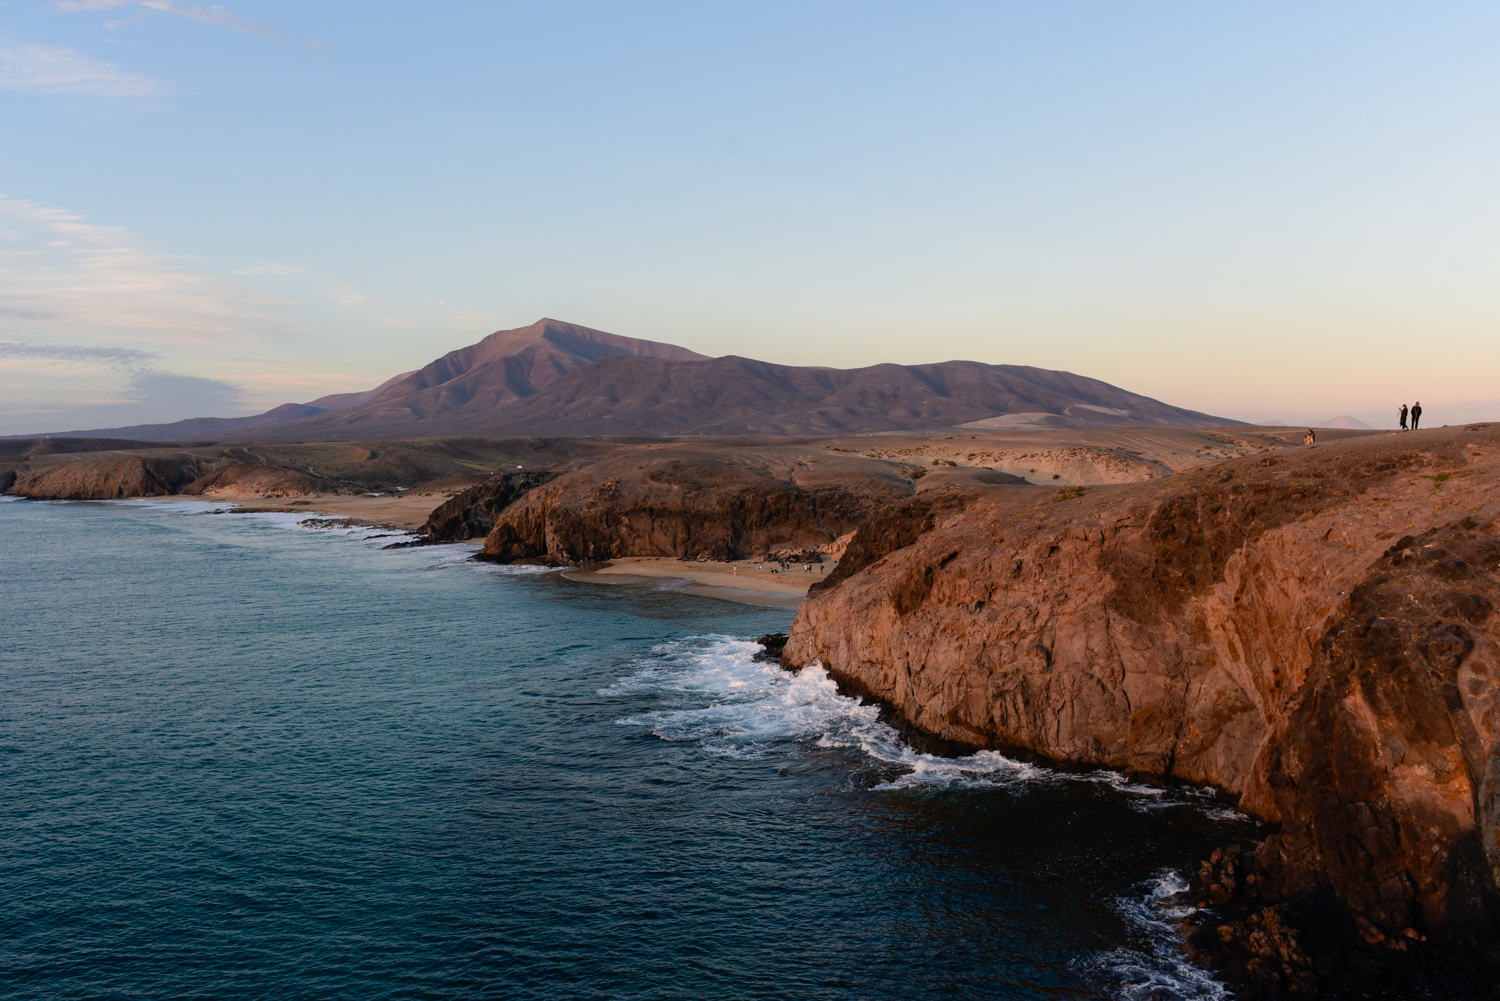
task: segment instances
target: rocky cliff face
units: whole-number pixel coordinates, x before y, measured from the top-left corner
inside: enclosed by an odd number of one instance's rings
[[[562,564],[599,561],[621,556],[684,556],[723,559],[781,548],[817,548],[857,529],[880,505],[911,495],[911,483],[889,472],[887,464],[850,462],[846,476],[832,470],[780,479],[764,465],[718,453],[676,452],[660,458],[648,452],[604,461],[568,473],[529,493],[501,513],[485,541],[484,556],[501,562],[534,561]]]
[[[523,472],[500,474],[483,483],[470,487],[443,503],[433,511],[423,529],[425,536],[433,542],[453,542],[487,537],[501,512],[527,492],[556,478],[559,473],[547,471]]]
[[[783,657],[793,666],[819,660],[849,689],[884,700],[916,731],[942,740],[1216,786],[1280,831],[1240,859],[1239,880],[1209,866],[1194,891],[1222,908],[1199,919],[1189,939],[1199,954],[1276,994],[1391,975],[1440,977],[1492,965],[1500,853],[1500,640],[1494,608],[1500,601],[1500,498],[1494,466],[1500,427],[1484,426],[1360,440],[1215,465],[1149,484],[1006,497],[1001,490],[937,510],[916,497],[857,534],[851,548],[875,559],[801,606]]]
[[[196,478],[198,469],[192,462],[165,458],[136,458],[130,457],[15,469],[14,479],[5,489],[6,493],[35,498],[78,500],[112,499],[172,495]]]

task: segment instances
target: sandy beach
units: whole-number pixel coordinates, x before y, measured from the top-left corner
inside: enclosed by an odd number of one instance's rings
[[[810,573],[798,565],[784,572],[774,562],[743,560],[731,563],[683,561],[672,557],[621,557],[587,570],[570,569],[563,572],[569,579],[593,583],[626,584],[670,580],[688,581],[681,591],[753,604],[786,607],[799,605],[811,584],[833,572],[837,562],[831,559]],[[431,511],[448,497],[434,494],[384,496],[316,495],[275,503],[261,497],[236,497],[221,494],[211,499],[232,503],[242,511],[268,510],[305,513],[310,517],[346,517],[359,524],[416,531],[425,523]]]
[[[449,498],[446,494],[403,494],[384,496],[338,495],[314,495],[284,500],[254,496],[237,496],[225,493],[216,493],[203,499],[230,503],[246,511],[264,510],[305,512],[312,516],[347,517],[358,523],[387,528],[415,530],[423,526],[432,510]]]
[[[825,562],[821,575],[816,571],[809,573],[799,567],[783,572],[774,564],[763,561],[743,560],[730,563],[708,563],[684,561],[668,557],[631,557],[617,559],[589,570],[569,570],[564,573],[570,579],[600,583],[641,583],[656,579],[686,580],[691,583],[681,589],[687,592],[755,604],[795,607],[804,597],[810,584],[831,574],[837,562]]]

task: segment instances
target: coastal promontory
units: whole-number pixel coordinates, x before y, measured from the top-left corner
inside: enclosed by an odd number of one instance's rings
[[[1191,952],[1270,996],[1309,995],[1328,987],[1369,988],[1385,982],[1473,991],[1497,970],[1500,912],[1500,638],[1494,609],[1500,602],[1500,425],[1482,425],[1402,436],[1384,435],[1221,462],[1148,483],[954,498],[945,506],[914,497],[855,535],[845,573],[801,606],[782,659],[794,666],[820,662],[845,689],[882,701],[913,734],[950,749],[995,748],[1073,767],[1106,767],[1161,781],[1213,786],[1268,827],[1258,845],[1230,846],[1205,862],[1186,902],[1204,906],[1183,928]]]

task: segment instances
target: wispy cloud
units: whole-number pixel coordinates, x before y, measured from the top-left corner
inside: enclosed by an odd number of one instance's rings
[[[288,332],[288,323],[278,314],[283,305],[262,293],[242,287],[226,277],[193,269],[187,260],[145,249],[123,228],[96,225],[67,210],[0,196],[0,302],[14,335],[34,342],[58,340],[127,343],[138,349],[170,344],[221,347]],[[26,336],[37,324],[45,324],[46,336]]]
[[[20,341],[0,340],[0,357],[24,358],[79,363],[103,363],[119,366],[129,366],[142,365],[160,358],[160,353],[127,348],[55,344],[39,344]]]
[[[91,385],[92,394],[75,392],[49,401],[0,398],[0,424],[8,433],[31,434],[124,427],[142,424],[164,423],[196,416],[238,416],[248,410],[242,388],[225,380],[185,375],[153,369],[135,370],[124,386]],[[22,384],[14,387],[24,393],[30,386]]]
[[[56,5],[58,9],[65,11],[94,11],[126,6],[137,6],[279,41],[296,43],[298,40],[273,26],[244,17],[218,5],[205,7],[179,3],[174,0],[61,0]],[[320,43],[310,43],[316,46]]]
[[[104,63],[67,47],[29,45],[0,50],[0,88],[12,90],[31,90],[52,93],[67,93],[101,97],[149,97],[169,94],[173,91],[169,84]]]
[[[20,320],[33,321],[43,321],[57,318],[55,314],[32,310],[25,310],[0,307],[0,317],[9,317]]]
[[[284,276],[302,273],[304,269],[294,265],[278,263],[262,263],[252,267],[233,271],[232,274],[243,276],[252,276],[265,275]]]

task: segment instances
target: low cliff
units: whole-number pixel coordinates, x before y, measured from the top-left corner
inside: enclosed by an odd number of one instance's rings
[[[271,498],[304,497],[326,492],[335,492],[336,488],[325,480],[276,465],[254,463],[233,462],[208,472],[181,488],[181,493],[188,496],[225,497],[253,496]]]
[[[501,512],[530,490],[549,482],[560,474],[548,471],[523,471],[502,474],[466,489],[444,502],[431,513],[422,532],[432,542],[453,542],[487,537]]]
[[[1500,643],[1494,607],[1500,600],[1500,495],[1494,470],[1500,425],[1376,437],[1220,464],[1149,484],[1057,492],[1041,502],[992,493],[941,509],[914,498],[857,534],[850,551],[866,551],[865,565],[801,606],[783,657],[792,666],[820,660],[847,689],[883,700],[916,732],[961,745],[1002,749],[1218,787],[1280,832],[1239,858],[1239,879],[1208,866],[1193,891],[1221,908],[1197,918],[1188,940],[1199,956],[1276,996],[1397,976],[1458,984],[1466,971],[1495,969],[1500,836]]]
[[[198,476],[198,468],[194,463],[178,459],[121,457],[43,466],[23,466],[14,471],[14,479],[5,489],[6,493],[33,498],[63,500],[94,500],[173,495]]]
[[[766,466],[717,454],[679,453],[657,458],[648,453],[604,461],[567,473],[527,494],[500,514],[485,541],[484,557],[502,562],[533,561],[560,564],[599,561],[622,556],[681,556],[725,559],[781,548],[813,548],[825,546],[859,527],[882,505],[911,495],[911,482],[890,473],[888,464],[849,462],[842,476],[835,461],[826,471],[778,479]]]

